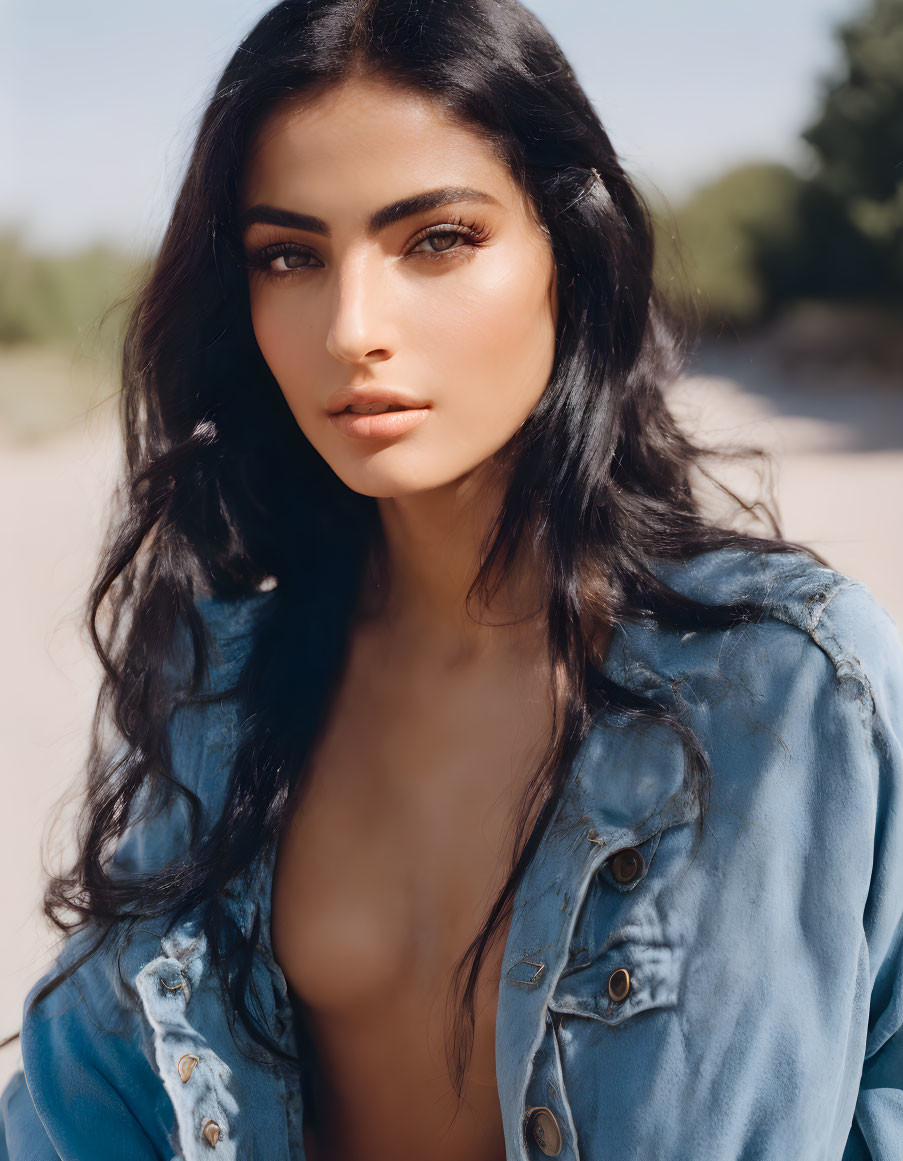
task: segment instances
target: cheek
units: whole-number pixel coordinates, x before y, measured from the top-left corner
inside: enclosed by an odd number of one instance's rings
[[[554,300],[551,288],[552,272],[549,263],[536,261],[528,264],[504,262],[490,264],[465,300],[445,303],[443,318],[434,322],[432,336],[439,336],[441,382],[454,412],[474,418],[474,412],[514,429],[528,416],[542,395],[552,370],[555,338]]]
[[[317,334],[311,311],[287,288],[261,286],[250,291],[250,312],[254,335],[264,359],[296,413],[307,394],[306,385],[316,377],[315,362],[323,338]]]

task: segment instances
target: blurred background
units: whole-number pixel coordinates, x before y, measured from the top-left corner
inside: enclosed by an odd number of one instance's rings
[[[704,440],[723,447],[755,444],[773,456],[762,481],[773,489],[785,536],[814,546],[832,565],[864,581],[903,624],[903,169],[903,0],[683,0],[638,0],[623,6],[592,0],[535,0],[529,5],[559,39],[656,217],[659,280],[680,309],[689,310],[700,335],[686,375],[671,391],[673,409]],[[239,39],[271,4],[249,0],[160,0],[147,4],[7,0],[0,10],[0,133],[7,164],[0,171],[0,528],[8,563],[0,580],[7,613],[0,703],[4,808],[0,815],[0,908],[6,937],[0,986],[0,1037],[17,1030],[24,993],[46,966],[52,939],[40,920],[41,858],[56,859],[65,849],[99,675],[82,626],[82,607],[119,466],[116,365],[125,297],[135,288],[160,239],[205,98]],[[754,470],[725,466],[727,482],[750,496],[761,481]],[[0,1053],[0,1086],[18,1062],[15,1044]]]

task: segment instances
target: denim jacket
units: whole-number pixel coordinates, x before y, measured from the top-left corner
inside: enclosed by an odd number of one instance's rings
[[[903,1143],[903,654],[893,622],[861,584],[802,557],[728,550],[664,568],[664,578],[681,591],[713,602],[754,596],[770,610],[765,619],[725,630],[677,632],[647,622],[619,625],[604,663],[607,676],[640,692],[669,691],[701,742],[713,775],[707,825],[695,850],[697,806],[684,787],[684,752],[674,730],[611,716],[592,725],[570,769],[565,792],[517,893],[501,971],[496,1024],[497,1081],[508,1161],[603,1161],[901,1161]],[[295,1073],[269,1059],[251,1060],[235,1046],[201,929],[190,917],[170,931],[148,923],[123,950],[105,947],[39,1005],[26,1001],[21,1043],[23,1064],[0,1101],[0,1158],[12,1161],[235,1161],[304,1161],[302,1097]],[[175,769],[213,819],[221,806],[238,723],[234,702],[227,698],[176,712],[172,729]],[[268,927],[273,860],[260,858],[228,903],[248,932],[258,906],[263,916],[253,972],[260,1011],[287,1050],[296,1042],[286,981],[274,960]],[[239,601],[207,598],[201,606],[217,647],[210,688],[227,690],[247,650],[263,594]],[[180,826],[165,814],[135,822],[122,839],[115,860],[126,870],[165,860]],[[61,959],[78,952],[83,932],[64,944]]]

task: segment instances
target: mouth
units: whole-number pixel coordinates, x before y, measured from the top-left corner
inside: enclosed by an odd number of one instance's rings
[[[352,405],[330,414],[330,422],[344,435],[355,440],[381,440],[392,439],[403,434],[424,422],[430,414],[430,406],[416,406],[408,407],[398,404],[373,403]]]
[[[348,413],[365,415],[368,414],[378,414],[389,411],[402,411],[411,409],[399,404],[370,403],[372,404],[365,404],[349,405],[336,414]]]
[[[345,388],[335,392],[326,402],[326,411],[333,416],[342,414],[363,415],[372,415],[387,412],[422,410],[429,408],[430,404],[404,389],[396,389],[377,384],[372,384],[368,387]]]

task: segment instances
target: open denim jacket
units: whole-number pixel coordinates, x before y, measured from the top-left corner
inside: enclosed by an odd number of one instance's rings
[[[611,718],[592,726],[570,770],[565,794],[518,891],[503,961],[496,1024],[497,1081],[509,1161],[558,1156],[564,1161],[791,1161],[901,1161],[903,1144],[903,655],[894,624],[862,585],[797,555],[762,556],[731,549],[664,569],[675,588],[714,601],[751,595],[771,610],[761,622],[723,631],[673,632],[651,624],[621,624],[604,663],[607,675],[639,691],[671,690],[702,743],[713,774],[708,825],[694,854],[696,808],[683,786],[684,755],[674,731]],[[120,958],[105,947],[39,1006],[26,1001],[22,1037],[23,1064],[0,1103],[0,1157],[18,1161],[204,1161],[303,1161],[301,1087],[279,1064],[249,1061],[234,1045],[201,930],[189,919],[166,934],[154,924],[138,932]],[[211,820],[221,807],[238,721],[233,701],[177,710],[172,732],[177,773],[198,793]],[[260,859],[230,901],[247,931],[259,906],[263,917],[254,970],[261,1011],[287,1049],[295,1043],[290,1001],[268,937],[272,861]],[[261,596],[239,601],[206,599],[201,606],[217,646],[210,688],[226,689],[247,650]],[[160,862],[180,828],[164,815],[134,824],[115,856],[125,870]],[[60,955],[73,955],[84,936],[74,935]]]

